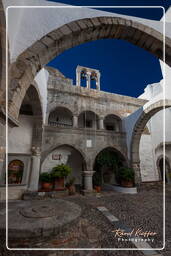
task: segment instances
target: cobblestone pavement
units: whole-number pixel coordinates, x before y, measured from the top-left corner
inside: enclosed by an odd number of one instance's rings
[[[144,230],[149,230],[157,233],[153,243],[150,244],[153,248],[162,246],[162,230],[163,222],[162,224],[163,208],[163,195],[161,186],[155,186],[157,187],[142,189],[137,195],[130,195],[114,192],[102,192],[99,197],[93,196],[85,196],[77,195],[68,197],[63,200],[65,200],[73,202],[79,205],[82,209],[82,213],[75,223],[66,227],[66,230],[62,230],[60,234],[54,237],[32,240],[14,240],[9,243],[10,247],[30,248],[34,247],[39,248],[118,248],[119,247],[136,248],[131,242],[118,242],[112,231],[115,227],[102,213],[98,211],[96,207],[101,206],[105,207],[127,227],[136,229],[140,227]],[[3,233],[1,236],[2,246],[0,255],[5,256],[62,256],[111,256],[109,255],[123,256],[127,255],[140,256],[145,255],[140,251],[70,251],[40,251],[42,250],[34,251],[10,251],[5,249]],[[166,193],[166,249],[157,253],[161,255],[166,256],[171,256],[171,218],[170,220],[171,212],[171,188],[167,186]],[[54,204],[56,199],[51,199]]]

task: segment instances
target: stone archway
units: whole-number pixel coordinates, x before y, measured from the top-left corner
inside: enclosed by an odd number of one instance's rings
[[[52,111],[50,113],[48,119],[48,124],[52,126],[65,127],[71,127],[69,128],[73,127],[73,114],[69,108],[59,106],[55,106],[57,107]]]
[[[80,128],[84,128],[99,129],[99,124],[98,126],[99,118],[98,116],[94,111],[86,110],[84,111],[83,111],[79,114],[78,119],[78,127]]]
[[[94,185],[97,185],[96,182],[100,183],[101,187],[102,186],[106,184],[115,185],[119,183],[119,171],[120,167],[127,166],[128,166],[128,163],[126,159],[122,153],[115,148],[111,147],[107,147],[100,150],[96,156],[94,161],[94,165],[93,169],[95,172],[93,178]]]
[[[69,180],[74,177],[75,181],[74,182],[76,186],[77,184],[78,190],[82,190],[83,186],[83,177],[87,167],[86,158],[85,154],[76,147],[74,145],[66,144],[60,144],[62,145],[58,145],[44,154],[42,161],[41,169],[43,173],[45,171],[50,172],[54,166],[61,164],[65,164],[70,166],[72,170],[72,174],[67,177],[66,181]]]
[[[26,92],[20,108],[19,115],[19,125],[15,127],[9,129],[8,140],[8,154],[9,152],[8,160],[12,159],[15,157],[20,160],[24,162],[24,166],[22,183],[27,185],[29,190],[35,190],[38,181],[40,165],[40,156],[42,148],[43,127],[43,123],[42,108],[39,94],[38,90],[34,85],[30,85]]]
[[[104,122],[104,127],[106,130],[110,130],[113,131],[118,132],[122,131],[122,122],[120,117],[114,114],[109,114],[105,116],[104,119],[103,124]]]
[[[146,108],[143,111],[140,115],[134,126],[131,143],[131,164],[134,169],[135,173],[135,182],[136,184],[140,184],[141,180],[140,173],[140,166],[139,149],[140,139],[145,127],[145,126],[151,117],[157,113],[159,111],[165,109],[163,108],[167,108],[171,107],[171,100],[160,100],[150,105]]]
[[[16,120],[18,117],[19,109],[21,104],[22,98],[29,85],[33,80],[38,71],[46,64],[61,53],[70,48],[81,44],[87,42],[100,39],[109,38],[114,38],[126,40],[131,43],[143,48],[163,60],[163,35],[159,32],[149,27],[134,21],[118,17],[96,17],[94,18],[89,18],[73,21],[51,32],[39,40],[25,51],[17,58],[16,62],[11,65],[10,72],[10,88],[14,90],[10,98],[9,107],[9,114],[13,116]],[[171,66],[171,39],[166,38],[166,63]]]

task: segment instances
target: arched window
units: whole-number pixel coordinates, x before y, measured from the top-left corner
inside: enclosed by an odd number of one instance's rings
[[[85,111],[81,113],[78,118],[78,127],[81,128],[87,128],[98,129],[98,117],[94,112],[90,111]]]
[[[62,107],[57,107],[55,110],[50,113],[48,123],[50,123],[48,124],[52,126],[65,127],[72,127],[73,125],[73,116],[71,111],[66,108]]]
[[[107,115],[104,120],[104,126],[106,130],[117,131],[118,133],[121,129],[121,122],[120,118],[112,114],[108,115]]]
[[[21,184],[23,175],[24,167],[24,163],[22,161],[18,160],[14,160],[10,162],[8,166],[8,183],[11,184]]]
[[[82,70],[81,73],[80,81],[80,85],[83,87],[87,87],[87,75],[85,70]]]
[[[92,72],[91,76],[90,77],[90,88],[93,89],[97,89],[97,83],[96,85],[97,81],[97,76],[95,72]]]

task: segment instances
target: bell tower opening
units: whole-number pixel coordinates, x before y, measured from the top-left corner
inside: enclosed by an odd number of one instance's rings
[[[77,66],[76,71],[76,86],[86,87],[87,89],[91,89],[100,90],[100,74],[99,70],[94,69],[86,67],[81,66]]]

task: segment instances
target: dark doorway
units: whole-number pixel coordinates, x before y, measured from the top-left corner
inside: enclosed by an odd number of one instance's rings
[[[107,148],[103,150],[96,156],[96,157],[94,165],[94,169],[95,173],[93,177],[93,184],[98,183],[101,185],[105,184],[109,184],[114,185],[119,184],[119,177],[118,173],[120,168],[127,165],[125,159],[121,153],[113,148]]]

